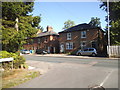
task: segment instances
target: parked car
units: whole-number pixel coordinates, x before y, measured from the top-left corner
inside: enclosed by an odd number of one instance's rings
[[[39,54],[47,54],[48,52],[42,49],[36,49],[36,53]]]
[[[96,56],[97,54],[97,52],[95,48],[85,48],[87,49],[80,50],[75,54],[80,56],[81,55],[89,55]]]
[[[30,51],[28,50],[21,50],[21,53],[24,54],[30,54]]]

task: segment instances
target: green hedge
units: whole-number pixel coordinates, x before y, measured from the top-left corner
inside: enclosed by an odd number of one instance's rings
[[[21,67],[22,63],[24,66],[25,62],[25,58],[23,56],[19,56],[21,55],[17,53],[10,53],[6,51],[0,51],[0,55],[1,57],[0,58],[6,58],[13,57],[14,58],[13,63],[13,68],[17,69]],[[2,68],[7,69],[11,69],[12,67],[12,62],[2,62]]]

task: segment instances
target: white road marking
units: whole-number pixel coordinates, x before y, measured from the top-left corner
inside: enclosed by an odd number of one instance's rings
[[[104,86],[103,85],[107,80],[112,73],[114,71],[112,70],[106,77],[100,85],[100,86]]]

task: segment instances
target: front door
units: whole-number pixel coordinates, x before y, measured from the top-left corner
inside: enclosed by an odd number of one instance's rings
[[[48,47],[48,53],[50,53],[50,47]]]
[[[54,48],[52,46],[50,49],[50,53],[53,53],[54,51],[53,52]]]
[[[62,43],[60,46],[60,52],[63,53],[64,51],[64,45]]]

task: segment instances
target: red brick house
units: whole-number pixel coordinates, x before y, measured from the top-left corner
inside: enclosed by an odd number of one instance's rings
[[[63,31],[59,32],[59,36],[60,52],[63,53],[71,53],[75,54],[79,49],[85,49],[83,48],[91,47],[96,48],[98,52],[103,52],[104,48],[105,41],[104,38],[104,34],[103,30],[98,27],[95,27],[85,23],[84,24],[80,24],[67,29]]]
[[[33,38],[26,40],[29,42],[27,43],[23,46],[25,50],[26,49],[28,50],[32,50],[36,51],[36,49],[41,49],[47,51],[49,53],[59,53],[59,40],[58,42],[59,35],[55,32],[54,32],[52,27],[48,26],[47,27],[47,31],[39,33],[37,33],[37,36]]]

